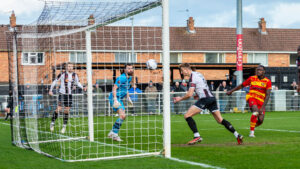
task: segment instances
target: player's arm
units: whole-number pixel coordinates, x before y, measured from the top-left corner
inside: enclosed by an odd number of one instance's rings
[[[271,90],[272,86],[271,82],[269,81],[267,84],[266,96],[264,100],[264,102],[262,106],[259,111],[259,113],[262,113],[264,111],[265,107],[267,104],[270,97]]]
[[[112,90],[114,100],[117,100],[117,91],[118,87],[115,83]]]
[[[56,79],[52,82],[49,92],[49,95],[52,96],[53,95],[53,91],[52,93],[54,87],[56,86],[57,80],[58,82],[61,78],[62,74],[59,74]]]
[[[251,77],[250,77],[241,84],[231,90],[226,93],[228,95],[230,95],[234,92],[243,88],[244,87],[249,86],[251,83]]]
[[[241,84],[236,87],[226,92],[228,93],[225,94],[230,95],[234,92],[243,88],[244,87],[243,84]]]
[[[80,88],[85,91],[86,91],[86,88],[83,88],[82,84],[81,84],[77,75],[76,73],[75,78],[75,84]]]
[[[174,103],[181,102],[179,101],[190,99],[188,98],[192,97],[195,90],[195,87],[190,87],[188,91],[184,96],[180,97],[175,97],[174,99]]]

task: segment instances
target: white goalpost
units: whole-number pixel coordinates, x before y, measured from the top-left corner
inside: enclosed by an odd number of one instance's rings
[[[135,157],[154,155],[163,155],[167,158],[171,157],[170,98],[169,19],[168,0],[94,0],[74,2],[57,1],[45,1],[44,8],[36,23],[28,25],[23,25],[20,29],[15,31],[16,35],[13,41],[13,54],[10,61],[11,78],[14,94],[15,117],[12,124],[13,132],[13,143],[20,147],[32,149],[37,152],[61,160],[70,162]],[[161,26],[134,25],[134,19],[129,17],[136,16],[147,20],[145,12],[158,7],[162,7],[161,15],[162,20]],[[154,59],[158,64],[158,68],[154,70],[147,69],[146,62],[150,59]],[[116,110],[113,106],[114,98],[113,90],[116,86],[116,97],[121,104]],[[126,65],[133,66],[133,74],[128,73]],[[111,131],[114,135],[110,136]]]

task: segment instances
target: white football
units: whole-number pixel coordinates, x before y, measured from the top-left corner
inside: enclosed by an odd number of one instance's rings
[[[146,63],[146,65],[148,69],[152,69],[153,70],[157,68],[157,62],[153,59],[149,59]]]

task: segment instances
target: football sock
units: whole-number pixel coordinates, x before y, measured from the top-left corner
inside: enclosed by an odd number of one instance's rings
[[[197,133],[194,133],[194,138],[200,137],[200,136],[199,132],[195,132]]]
[[[113,126],[112,131],[117,134],[119,133],[119,130],[124,120],[123,120],[120,118],[118,118],[115,122]]]
[[[192,117],[188,117],[187,119],[186,117],[186,120],[190,128],[193,132],[194,133],[198,133],[197,127],[195,122]]]
[[[253,131],[254,131],[257,121],[257,116],[256,114],[255,116],[256,112],[254,112],[251,117],[250,122],[250,130]]]
[[[54,112],[52,118],[52,122],[54,123],[58,116],[58,113],[56,112]]]
[[[66,125],[68,121],[68,117],[69,117],[67,113],[64,113],[63,122],[64,125]]]
[[[223,119],[221,123],[221,124],[225,126],[226,129],[233,133],[237,132],[236,131],[232,125],[231,124],[231,123],[224,119]]]

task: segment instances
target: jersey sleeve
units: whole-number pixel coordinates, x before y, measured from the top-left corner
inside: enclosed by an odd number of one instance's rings
[[[270,80],[268,80],[266,87],[267,91],[269,89],[272,89],[272,84]]]
[[[250,76],[247,80],[242,83],[242,86],[245,87],[250,85],[251,83],[251,78]]]
[[[120,76],[116,79],[115,84],[116,85],[119,87],[120,87],[120,85],[126,82],[126,78],[122,77],[124,76]]]
[[[195,78],[192,78],[189,83],[190,87],[195,88],[196,87],[196,83]]]
[[[75,82],[78,87],[82,89],[83,89],[83,88],[82,84],[81,84],[77,74],[75,74]]]

